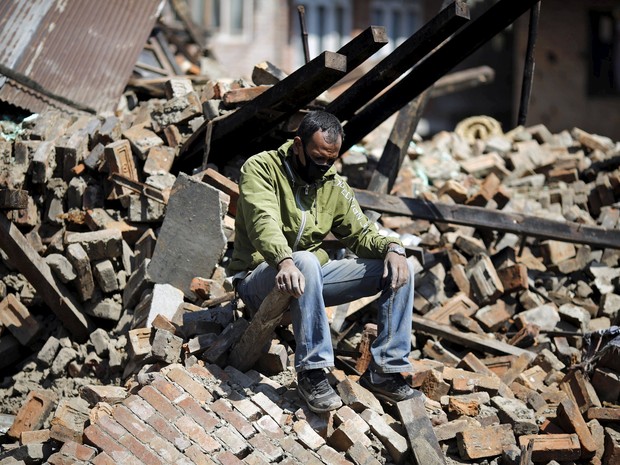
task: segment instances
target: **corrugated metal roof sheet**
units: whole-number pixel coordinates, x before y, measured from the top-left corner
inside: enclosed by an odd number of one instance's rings
[[[132,69],[154,26],[165,0],[0,0],[0,64],[14,72],[16,76],[26,76],[25,84],[0,75],[0,100],[34,112],[41,112],[52,106],[65,110],[75,111],[60,101],[54,100],[35,90],[38,85],[50,93],[99,112],[114,110],[131,75]]]

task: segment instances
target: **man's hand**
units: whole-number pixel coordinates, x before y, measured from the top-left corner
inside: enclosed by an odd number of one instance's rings
[[[399,289],[401,287],[406,283],[409,278],[409,269],[408,269],[406,257],[396,253],[388,251],[384,260],[384,268],[383,279],[387,278],[390,270],[391,272],[391,280],[390,285],[393,290]]]
[[[300,297],[303,294],[305,285],[305,278],[299,269],[295,266],[294,262],[290,257],[281,261],[278,265],[278,272],[276,276],[276,286],[282,293],[286,293],[296,298]]]

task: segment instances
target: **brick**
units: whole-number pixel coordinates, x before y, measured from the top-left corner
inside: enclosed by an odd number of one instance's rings
[[[551,240],[541,241],[541,252],[544,258],[545,264],[551,264],[556,265],[568,259],[575,257],[576,253],[575,245],[571,243]]]
[[[406,458],[408,451],[408,444],[406,438],[398,433],[387,423],[383,417],[370,409],[367,409],[361,413],[361,417],[367,422],[373,432],[385,447],[392,458],[397,463],[402,463]]]
[[[137,156],[141,160],[147,160],[147,155],[152,148],[164,145],[164,141],[154,132],[140,125],[135,125],[125,130],[122,133],[123,138],[128,140],[133,154]]]
[[[348,406],[344,405],[334,412],[333,417],[334,426],[338,426],[348,421],[354,422],[356,428],[362,433],[365,434],[370,431],[370,427],[366,421],[352,409]]]
[[[14,294],[8,294],[0,303],[0,324],[6,328],[22,345],[27,346],[38,336],[42,329],[39,323],[30,313],[26,306],[20,302]]]
[[[519,436],[525,434],[537,434],[539,430],[534,414],[523,402],[517,399],[506,399],[499,396],[495,396],[490,399],[493,406],[498,409],[498,416],[502,422],[510,424],[513,428],[515,435]]]
[[[11,426],[6,434],[9,438],[19,439],[23,432],[38,430],[43,427],[45,422],[56,405],[57,397],[52,391],[34,390],[29,392],[25,400],[16,415]]]
[[[478,255],[465,266],[466,274],[470,281],[472,294],[474,301],[481,305],[493,304],[504,291],[502,283],[498,276],[493,264],[488,256],[484,255]]]
[[[132,454],[122,445],[105,432],[97,425],[89,425],[84,431],[84,438],[85,442],[97,447],[103,451],[117,463],[129,463],[132,458]]]
[[[280,446],[290,455],[296,460],[296,463],[304,463],[314,465],[318,465],[322,462],[314,455],[310,451],[306,449],[298,442],[291,436],[286,437],[280,441]]]
[[[304,420],[298,420],[293,425],[293,429],[297,435],[297,439],[306,447],[311,450],[315,451],[325,444],[325,440],[321,436],[315,432],[308,422]]]
[[[200,449],[200,447],[195,444],[186,449],[185,453],[190,460],[196,465],[216,465],[214,461],[205,453]]]
[[[472,418],[466,417],[462,417],[445,423],[433,426],[433,430],[438,441],[447,441],[456,437],[457,433],[462,432],[469,428],[481,427],[480,422]]]
[[[94,465],[117,465],[117,462],[105,452],[102,452],[95,456],[91,462]]]
[[[243,465],[243,461],[236,457],[232,452],[228,451],[223,451],[225,452],[220,452],[217,456],[218,461],[223,465]]]
[[[523,264],[515,264],[497,270],[498,276],[504,288],[504,292],[507,293],[517,292],[528,288],[528,280],[527,267]]]
[[[246,419],[250,421],[254,421],[258,419],[263,415],[263,411],[253,402],[249,398],[243,397],[245,398],[238,399],[228,398],[234,409],[241,413]]]
[[[249,448],[249,443],[235,430],[227,425],[221,427],[217,429],[216,434],[218,438],[226,447],[229,450],[236,456],[240,456],[247,452]]]
[[[172,402],[152,386],[146,385],[137,394],[146,401],[156,410],[171,421],[174,421],[183,414],[174,406]]]
[[[122,403],[126,406],[135,414],[142,419],[152,427],[163,437],[173,444],[182,451],[191,445],[191,442],[180,433],[177,429],[173,428],[168,420],[160,414],[148,403],[138,396],[131,396]]]
[[[266,415],[253,422],[254,427],[260,432],[273,439],[280,439],[285,437],[285,433],[277,423],[270,416]]]
[[[153,329],[154,335],[152,342],[151,352],[154,360],[160,361],[166,364],[177,363],[180,359],[183,342],[183,339],[166,330],[160,329]]]
[[[486,331],[495,332],[507,325],[512,315],[506,308],[506,304],[502,299],[493,304],[483,307],[475,313],[474,317]]]
[[[97,450],[93,448],[73,441],[69,441],[64,443],[61,448],[60,452],[73,457],[78,460],[85,461],[89,461],[97,454]]]
[[[605,448],[603,458],[603,464],[610,465],[620,463],[620,432],[619,432],[611,427],[605,427]]]
[[[353,463],[345,458],[344,454],[340,453],[334,449],[327,445],[323,445],[317,452],[323,461],[324,463],[332,465],[350,465]]]
[[[189,416],[183,416],[176,420],[175,424],[178,429],[194,442],[201,446],[202,449],[209,453],[220,449],[221,445],[218,441],[206,432],[204,428]]]
[[[544,382],[548,374],[539,366],[535,365],[535,366],[529,368],[518,375],[515,381],[518,382],[528,388],[534,390],[541,392],[547,387]]]
[[[578,407],[581,414],[585,413],[590,407],[601,407],[601,403],[596,391],[588,379],[584,375],[582,371],[578,370],[571,370],[560,383],[560,389],[566,393],[575,403]]]
[[[189,373],[189,372],[180,365],[171,365],[173,368],[165,372],[166,377],[177,384],[191,395],[199,402],[213,402],[213,395],[199,382],[194,379]]]
[[[68,247],[74,244],[80,244],[86,252],[91,261],[117,258],[122,254],[122,234],[120,230],[114,229],[105,229],[103,230],[88,232],[74,232],[68,233],[65,237],[65,243]]]
[[[447,394],[450,389],[450,385],[446,382],[444,380],[442,373],[436,370],[431,370],[428,374],[420,387],[420,391],[421,391],[429,398],[433,400],[439,401],[441,397]]]
[[[592,457],[596,452],[596,443],[581,413],[577,404],[570,398],[564,398],[559,404],[556,411],[557,420],[560,426],[568,433],[576,433],[579,438],[582,452],[581,458],[585,458]]]
[[[581,454],[581,450],[579,440],[576,434],[549,434],[545,435],[524,435],[519,437],[519,443],[520,447],[526,447],[531,440],[533,444],[531,451],[531,459],[536,462],[547,462],[553,460],[562,462],[578,460]]]
[[[138,174],[131,148],[131,143],[127,140],[122,140],[105,145],[104,154],[109,174],[118,174],[135,181],[139,181]],[[117,185],[114,186],[112,198],[116,199],[130,194],[131,192],[128,188]]]
[[[354,444],[359,443],[366,447],[370,447],[371,441],[366,435],[357,429],[353,420],[348,420],[336,428],[334,431],[328,438],[328,444],[337,450],[345,452]]]
[[[544,398],[541,394],[536,391],[521,384],[517,380],[511,384],[511,389],[515,396],[517,398],[522,401],[528,405],[533,409],[538,412],[547,408],[548,408],[548,405]]]
[[[125,434],[127,430],[121,425],[109,414],[105,414],[96,419],[96,423],[102,430],[113,438],[117,440],[121,438]]]
[[[143,463],[151,465],[167,465],[161,458],[132,435],[125,435],[118,441],[123,445],[139,460]]]
[[[248,465],[268,465],[269,462],[267,460],[262,454],[262,453],[258,451],[254,451],[244,458],[243,462]]]
[[[236,429],[243,437],[247,439],[253,436],[256,432],[253,426],[239,413],[233,410],[231,406],[223,399],[219,399],[210,405],[211,410],[218,415],[222,419]]]
[[[508,447],[516,442],[514,435],[509,425],[501,425],[497,426],[492,426],[476,428],[469,428],[456,434],[458,448],[460,457],[464,459],[473,460],[500,455]]]
[[[347,450],[347,454],[354,462],[358,464],[373,465],[379,465],[380,463],[371,453],[367,447],[359,443],[355,443]]]
[[[72,440],[81,444],[85,424],[89,417],[88,416],[90,409],[88,403],[84,400],[80,398],[63,398],[60,401],[51,422],[50,433],[51,438],[61,442],[66,442]]]
[[[284,419],[283,410],[278,406],[262,392],[260,392],[250,397],[253,402],[280,425],[284,425]]]
[[[620,409],[613,407],[591,407],[587,412],[587,416],[588,420],[597,420],[601,422],[620,422]]]
[[[279,462],[283,456],[284,452],[282,449],[266,436],[262,434],[258,434],[248,440],[249,443],[254,449],[258,451],[271,462]]]
[[[219,423],[218,418],[210,412],[206,410],[196,401],[188,396],[175,402],[183,411],[201,425],[208,433],[212,432]]]

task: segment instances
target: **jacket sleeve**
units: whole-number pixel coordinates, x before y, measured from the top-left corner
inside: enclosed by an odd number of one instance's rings
[[[350,186],[341,178],[337,177],[335,181],[337,204],[332,231],[344,245],[361,258],[382,258],[386,255],[388,244],[395,243],[402,244],[398,237],[387,237],[380,234],[376,226],[363,212]]]
[[[239,186],[240,194],[239,201],[243,203],[242,209],[248,238],[254,248],[263,256],[267,263],[274,267],[285,258],[292,257],[292,251],[282,230],[282,223],[277,193],[279,189],[275,184],[277,177],[270,173],[269,165],[256,157],[250,157],[242,167]]]

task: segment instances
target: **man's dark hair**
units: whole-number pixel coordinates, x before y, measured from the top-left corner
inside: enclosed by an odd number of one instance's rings
[[[343,141],[344,137],[344,132],[341,124],[337,117],[330,113],[323,111],[318,110],[310,112],[304,117],[295,134],[300,137],[303,143],[305,144],[312,138],[313,134],[318,131],[325,132],[325,141],[331,144],[336,143],[339,135]]]

